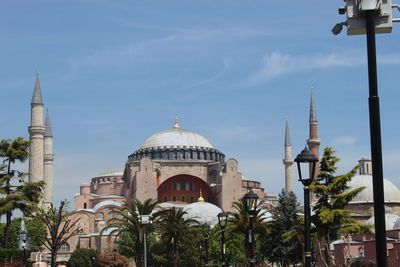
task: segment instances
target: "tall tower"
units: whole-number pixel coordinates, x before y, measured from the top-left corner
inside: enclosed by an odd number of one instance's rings
[[[293,191],[292,169],[293,160],[292,157],[292,149],[290,136],[289,131],[288,119],[286,119],[285,136],[284,148],[285,154],[285,158],[283,159],[283,163],[285,167],[285,192],[287,193]]]
[[[44,203],[47,207],[52,203],[53,199],[53,163],[54,159],[53,148],[53,139],[50,120],[49,114],[47,109],[46,114],[45,126],[44,139],[44,153],[43,170],[44,174],[43,178],[45,183],[44,192]]]
[[[309,126],[309,138],[307,141],[308,146],[311,152],[319,159],[319,154],[320,140],[318,137],[318,123],[315,105],[314,98],[314,87],[311,87],[311,96],[310,105]],[[317,163],[314,176],[313,179],[315,179],[319,174],[319,163]],[[311,176],[311,165],[310,167],[310,178]]]
[[[37,182],[43,179],[44,141],[44,136],[45,128],[43,125],[43,102],[40,84],[39,78],[37,74],[33,95],[31,103],[31,124],[28,129],[29,134],[31,143],[30,146],[30,152],[31,156],[29,162],[29,181],[33,182]]]

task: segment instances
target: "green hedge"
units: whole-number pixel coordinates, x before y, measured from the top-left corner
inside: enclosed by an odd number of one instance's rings
[[[8,249],[0,248],[0,263],[11,263],[17,261],[23,260],[23,250],[15,249]],[[27,250],[25,253],[27,260],[29,257],[30,253],[31,252]]]

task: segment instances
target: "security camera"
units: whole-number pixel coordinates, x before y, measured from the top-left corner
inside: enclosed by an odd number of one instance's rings
[[[344,7],[339,7],[338,9],[338,13],[342,15],[346,13],[346,8]]]
[[[331,30],[334,35],[338,35],[342,31],[343,27],[342,23],[337,23],[333,28],[332,30]]]

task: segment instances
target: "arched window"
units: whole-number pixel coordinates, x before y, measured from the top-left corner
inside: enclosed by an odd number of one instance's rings
[[[173,196],[172,200],[174,201],[172,202],[176,202],[176,196]]]
[[[70,247],[68,243],[66,243],[62,245],[58,251],[58,253],[68,253],[70,251]]]
[[[99,214],[98,212],[96,219],[99,220],[104,220],[104,215],[101,211]]]
[[[190,198],[190,202],[194,202],[194,197],[192,195]]]
[[[83,205],[85,210],[86,208],[87,210],[87,205],[86,201]]]
[[[186,201],[186,199],[184,195],[181,196],[181,201],[184,202]]]
[[[168,201],[168,197],[166,196],[164,196],[163,201],[166,202]]]
[[[165,184],[163,186],[163,191],[166,192],[168,191],[168,186],[169,185]]]

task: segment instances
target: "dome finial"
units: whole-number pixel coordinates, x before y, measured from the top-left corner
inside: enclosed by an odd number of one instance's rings
[[[202,196],[202,191],[200,186],[200,195],[198,199],[198,202],[204,202],[204,198]]]
[[[179,117],[176,113],[175,118],[175,123],[173,127],[173,129],[179,129],[180,128],[179,121]]]

